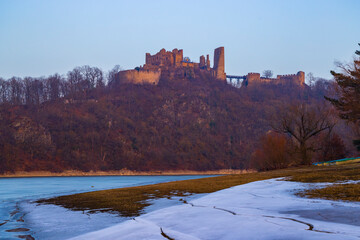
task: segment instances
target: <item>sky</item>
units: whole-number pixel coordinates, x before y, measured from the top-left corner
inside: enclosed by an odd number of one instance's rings
[[[89,65],[99,67],[106,72],[118,64],[124,69],[132,69],[145,63],[145,52],[155,54],[161,49],[171,50],[175,48],[184,49],[184,56],[188,56],[193,62],[199,62],[199,56],[209,54],[213,65],[213,50],[220,46],[225,46],[225,72],[230,75],[244,75],[250,72],[262,72],[270,68],[275,74],[291,74],[301,70],[307,73],[312,72],[316,77],[331,78],[330,70],[336,69],[333,61],[348,62],[353,59],[355,50],[360,48],[357,44],[360,40],[360,1],[356,0],[233,0],[183,0],[179,1],[163,0],[131,0],[126,1],[104,0],[0,0],[0,77],[7,79],[13,76],[23,77],[28,76],[37,77],[50,75],[56,73],[65,74],[77,66]]]

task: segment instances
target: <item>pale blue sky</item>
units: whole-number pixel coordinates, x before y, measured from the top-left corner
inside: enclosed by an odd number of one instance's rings
[[[184,56],[188,56],[198,63],[200,55],[209,53],[212,65],[213,50],[221,45],[225,47],[226,73],[242,75],[248,72],[261,72],[266,69],[272,69],[275,74],[295,73],[300,70],[311,72],[316,76],[330,78],[329,70],[334,69],[334,60],[351,61],[360,39],[360,0],[253,0],[249,1],[211,0],[183,0],[179,1],[163,0],[132,0],[127,1],[97,0],[0,0],[0,76],[6,78],[14,76],[44,76],[56,73],[65,74],[74,67],[85,65],[96,66],[106,71],[118,63],[124,70],[144,64],[146,51],[154,54],[162,48],[169,50],[176,48],[184,48]]]

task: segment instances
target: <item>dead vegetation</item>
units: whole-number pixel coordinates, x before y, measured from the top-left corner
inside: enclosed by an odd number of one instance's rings
[[[331,200],[355,201],[360,201],[360,183],[356,183],[352,184],[337,184],[323,188],[319,189],[315,189],[309,190],[299,194],[300,196],[314,198],[321,198]]]

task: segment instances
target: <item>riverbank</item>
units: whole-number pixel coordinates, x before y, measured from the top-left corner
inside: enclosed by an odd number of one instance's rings
[[[65,177],[74,176],[145,176],[168,175],[225,175],[240,174],[256,172],[252,170],[230,169],[225,169],[210,171],[200,171],[180,170],[158,171],[134,171],[124,169],[126,170],[112,171],[93,171],[85,172],[73,170],[69,170],[62,172],[56,173],[48,171],[32,171],[30,172],[22,171],[11,173],[0,174],[0,178],[5,178],[28,177],[58,177],[67,176]]]
[[[317,183],[305,183],[286,181],[282,178],[252,182],[215,192],[194,200],[187,200],[184,204],[161,209],[131,219],[116,225],[97,231],[88,233],[71,239],[72,240],[85,240],[94,239],[117,240],[130,239],[134,240],[151,239],[181,239],[185,240],[216,239],[232,240],[237,239],[292,239],[333,240],[342,239],[347,240],[358,239],[360,232],[360,220],[359,216],[360,208],[359,203],[343,202],[337,202],[319,199],[315,201],[313,199],[303,198],[294,195],[294,189],[303,191],[311,187],[321,187],[325,184]]]
[[[202,178],[206,178],[210,175],[175,175],[169,176],[160,175],[156,176],[96,176],[68,177],[40,177],[18,178],[0,178],[0,239],[19,240],[17,236],[21,236],[30,235],[37,239],[43,239],[62,240],[92,231],[111,226],[127,219],[120,217],[117,214],[107,213],[85,214],[80,211],[70,211],[64,208],[52,205],[39,205],[33,202],[43,198],[49,198],[63,195],[117,188],[123,188],[133,186],[139,186],[174,181]],[[181,204],[177,200],[170,200],[157,205],[158,201],[149,208],[144,210],[147,212],[170,204]],[[20,232],[12,232],[15,230],[23,229],[24,231]],[[67,230],[65,234],[63,228]],[[30,230],[26,232],[25,228]],[[31,239],[29,236],[25,239]]]
[[[238,174],[191,180],[179,181],[150,185],[136,187],[122,188],[63,196],[50,199],[44,199],[37,202],[39,203],[56,204],[70,209],[81,210],[118,212],[120,216],[130,217],[139,216],[145,207],[151,205],[148,200],[161,198],[184,197],[194,194],[205,193],[210,193],[235,186],[261,180],[281,177],[285,177],[292,181],[307,183],[322,182],[333,182],[355,180],[360,180],[360,163],[344,165],[320,167],[314,166],[309,166],[277,170],[265,172],[261,172]],[[349,197],[358,194],[353,185],[354,192]],[[302,192],[302,195],[307,196],[307,192]],[[335,200],[342,200],[338,196]],[[331,200],[331,195],[326,197]],[[317,197],[323,197],[319,194]]]

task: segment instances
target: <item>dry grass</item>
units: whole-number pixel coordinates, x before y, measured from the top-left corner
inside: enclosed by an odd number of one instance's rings
[[[300,196],[308,197],[313,198],[321,198],[331,200],[355,201],[360,201],[360,185],[359,183],[357,184],[336,184],[325,188],[309,190],[301,193]]]
[[[325,167],[317,167],[313,168],[314,171],[299,172],[295,172],[292,176],[292,181],[303,182],[332,182],[352,180],[360,180],[360,163],[352,164],[337,165]]]
[[[303,182],[333,182],[347,180],[360,180],[360,164],[352,164],[346,165],[323,167],[317,167],[313,166],[307,167],[278,170],[265,172],[223,176],[190,180],[180,181],[142,186],[116,189],[99,191],[63,196],[38,201],[38,203],[47,203],[60,205],[75,210],[106,211],[112,211],[117,212],[122,216],[138,216],[145,207],[149,205],[147,199],[161,198],[175,196],[184,196],[190,194],[205,193],[209,193],[234,186],[260,180],[281,177],[289,177],[289,180]],[[359,187],[353,189],[354,195],[359,194]]]

